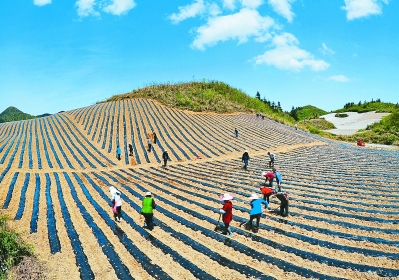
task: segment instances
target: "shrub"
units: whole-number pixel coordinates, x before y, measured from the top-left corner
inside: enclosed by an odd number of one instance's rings
[[[339,113],[335,114],[335,117],[344,118],[344,117],[348,117],[348,114],[344,113]]]
[[[4,279],[6,274],[11,267],[18,264],[25,256],[30,256],[33,254],[33,250],[32,246],[23,241],[20,234],[14,230],[8,227],[7,222],[10,219],[6,216],[0,215],[0,279]]]

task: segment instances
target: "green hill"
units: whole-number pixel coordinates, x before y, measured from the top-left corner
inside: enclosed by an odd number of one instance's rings
[[[368,101],[356,103],[351,102],[344,105],[344,108],[333,111],[338,113],[342,112],[356,112],[360,113],[373,111],[380,112],[384,112],[391,113],[395,110],[399,108],[399,104],[398,104],[383,102],[382,103],[380,99],[375,100],[377,101],[366,102]]]
[[[170,84],[165,84],[153,85],[138,89],[128,93],[113,96],[105,101],[114,101],[129,98],[149,98],[157,100],[166,106],[195,111],[225,113],[241,112],[256,113],[263,113],[266,117],[292,126],[295,121],[290,115],[284,112],[279,108],[275,106],[271,106],[268,101],[264,101],[249,96],[241,90],[232,87],[225,83],[216,81],[202,82],[193,82]]]
[[[0,123],[6,122],[17,121],[21,120],[32,119],[36,117],[25,113],[14,107],[10,106],[0,114]]]
[[[319,116],[327,114],[328,112],[311,105],[305,105],[307,106],[299,107],[295,108],[293,107],[290,113],[290,114],[295,120],[300,121],[307,120],[315,118],[318,118]]]

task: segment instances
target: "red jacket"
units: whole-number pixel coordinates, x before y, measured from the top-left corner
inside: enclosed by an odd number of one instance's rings
[[[232,208],[233,206],[231,201],[226,201],[222,209],[227,213],[224,213],[223,216],[223,222],[227,224],[231,222],[233,216],[232,213]]]

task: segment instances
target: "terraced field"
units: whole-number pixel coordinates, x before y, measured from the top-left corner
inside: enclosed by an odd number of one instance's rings
[[[193,113],[167,108],[151,100],[134,99],[117,102],[103,103],[39,119],[0,124],[0,211],[11,216],[15,227],[25,231],[29,242],[33,243],[40,257],[50,268],[49,279],[317,279],[399,279],[399,156],[398,152],[369,150],[320,138],[271,121],[244,114],[219,115],[208,113]],[[259,191],[259,186],[264,180],[260,174],[267,169],[267,151],[274,151],[277,157],[276,165],[284,177],[283,189],[290,193],[290,215],[285,219],[270,211],[266,212],[257,235],[238,226],[249,218],[249,194]],[[213,231],[220,215],[215,211],[221,207],[218,197],[227,191],[235,195],[232,228],[235,237],[230,239]],[[153,192],[157,203],[155,218],[156,228],[150,232],[142,227],[144,220],[140,213],[141,201],[146,190]],[[108,188],[112,184],[122,191],[123,207],[123,223],[114,223]],[[248,172],[243,170],[240,158],[245,149],[249,150],[251,158]],[[146,135],[157,132],[158,140],[151,152],[147,151]],[[166,148],[171,158],[166,169],[161,167],[161,154]],[[129,158],[126,146],[133,142],[134,156]],[[122,159],[117,161],[115,151],[117,146],[122,147]],[[270,209],[275,209],[279,204],[272,198]],[[234,137],[234,128],[239,129],[239,138]]]

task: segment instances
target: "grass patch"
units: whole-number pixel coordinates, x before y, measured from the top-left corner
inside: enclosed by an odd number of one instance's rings
[[[0,215],[0,280],[6,279],[7,275],[12,267],[17,265],[27,256],[33,256],[33,247],[27,243],[21,238],[21,234],[16,231],[8,226],[9,216]]]
[[[241,90],[232,87],[225,83],[217,81],[204,81],[200,82],[191,82],[171,84],[155,84],[138,89],[131,92],[110,97],[104,102],[115,101],[131,98],[148,98],[156,100],[165,105],[171,107],[200,112],[232,113],[236,112],[257,113],[263,113],[265,117],[291,126],[296,122],[290,115],[277,108],[271,106],[266,102],[249,96]]]

